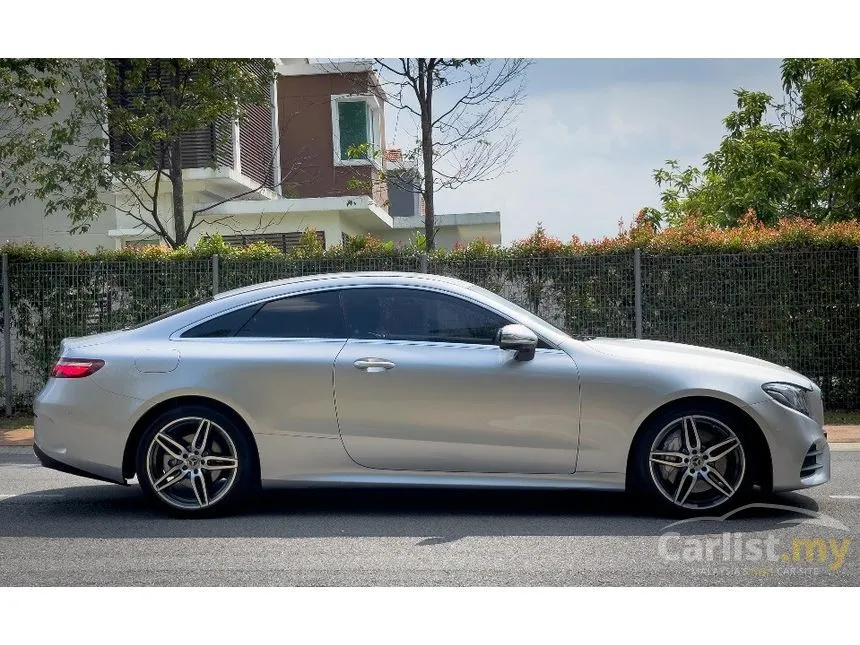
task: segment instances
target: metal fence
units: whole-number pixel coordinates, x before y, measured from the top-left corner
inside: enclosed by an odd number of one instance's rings
[[[576,335],[639,337],[695,344],[740,352],[792,367],[819,382],[829,408],[860,408],[860,248],[735,254],[670,256],[633,253],[568,257],[458,259],[409,254],[380,257],[349,257],[300,260],[290,258],[258,260],[174,260],[83,262],[11,262],[4,256],[2,279],[3,299],[4,365],[3,392],[7,409],[30,409],[33,396],[43,384],[63,338],[119,329],[222,291],[279,278],[331,272],[381,270],[428,272],[461,278],[494,291]]]

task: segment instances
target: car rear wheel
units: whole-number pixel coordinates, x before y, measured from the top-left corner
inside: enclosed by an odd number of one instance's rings
[[[718,513],[741,504],[748,496],[751,489],[754,460],[753,445],[743,424],[737,418],[720,410],[690,409],[661,415],[650,423],[638,442],[633,463],[637,490],[673,514],[689,516]]]
[[[139,483],[146,494],[162,508],[174,514],[184,516],[206,516],[225,510],[240,501],[249,492],[254,476],[252,448],[245,432],[223,414],[202,406],[183,406],[159,416],[143,434],[138,448],[136,465]]]

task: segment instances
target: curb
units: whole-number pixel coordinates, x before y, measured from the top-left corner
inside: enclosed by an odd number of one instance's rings
[[[825,427],[829,443],[856,443],[860,442],[860,425],[830,425]]]
[[[0,447],[21,446],[32,446],[33,442],[33,430],[28,428],[26,429],[12,429],[0,430]]]

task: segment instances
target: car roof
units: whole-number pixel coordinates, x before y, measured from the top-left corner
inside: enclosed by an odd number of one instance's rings
[[[267,289],[276,289],[282,287],[314,282],[328,282],[345,285],[366,282],[373,282],[396,283],[400,281],[421,281],[458,286],[462,288],[470,289],[474,286],[464,280],[432,274],[408,272],[369,271],[367,272],[345,272],[307,275],[270,281],[246,286],[223,292],[216,295],[214,299],[219,300]]]

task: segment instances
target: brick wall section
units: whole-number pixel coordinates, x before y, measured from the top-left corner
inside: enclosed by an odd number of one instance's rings
[[[302,76],[284,76],[279,78],[277,91],[280,146],[279,153],[284,191],[287,196],[305,198],[314,197],[347,196],[370,193],[381,206],[387,199],[387,192],[371,166],[335,166],[333,156],[333,140],[331,106],[331,95],[378,92],[370,73],[334,73]],[[350,178],[374,187],[370,190],[360,191],[349,187]],[[384,122],[381,126],[381,140],[384,141]]]

